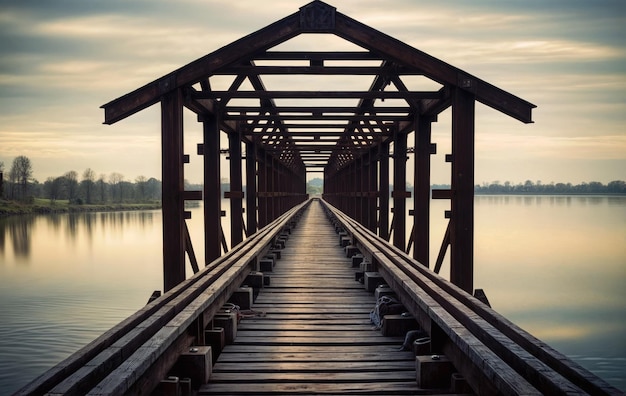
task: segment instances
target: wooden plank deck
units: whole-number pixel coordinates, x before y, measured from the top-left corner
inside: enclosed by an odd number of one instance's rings
[[[354,280],[354,270],[339,243],[339,238],[318,203],[313,203],[306,211],[291,235],[271,275],[271,285],[263,288],[251,309],[265,313],[262,317],[245,318],[240,323],[234,344],[226,346],[214,367],[210,382],[198,391],[202,395],[278,394],[432,394],[436,392],[419,389],[416,382],[415,357],[411,352],[399,350],[404,337],[385,337],[370,324],[369,313],[375,304],[375,297]]]

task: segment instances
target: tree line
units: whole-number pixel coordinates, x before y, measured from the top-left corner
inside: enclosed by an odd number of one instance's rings
[[[4,163],[0,160],[0,175],[4,175],[0,183],[0,198],[25,202],[33,202],[35,198],[46,198],[53,204],[58,200],[66,200],[73,204],[88,204],[152,202],[161,200],[161,182],[154,178],[139,176],[132,182],[126,180],[122,174],[114,172],[109,175],[102,174],[98,175],[90,168],[85,169],[80,176],[77,171],[71,170],[60,176],[47,178],[42,184],[33,177],[33,165],[28,157],[21,155],[14,159],[9,170],[5,172]]]
[[[48,198],[52,204],[58,200],[67,200],[73,204],[93,204],[161,201],[161,180],[139,176],[132,182],[126,180],[122,174],[114,172],[109,175],[102,174],[98,175],[90,168],[85,169],[79,178],[78,172],[71,170],[58,177],[49,177],[42,183],[33,178],[33,165],[28,157],[21,155],[13,160],[10,170],[6,173],[4,163],[0,160],[0,198],[23,201],[32,201],[36,198]],[[600,182],[593,182],[577,184],[567,183],[554,183],[544,184],[539,181],[535,182],[529,180],[515,185],[508,181],[502,184],[498,181],[475,186],[475,193],[480,194],[626,194],[626,182],[620,180],[612,181],[605,185]],[[322,179],[315,179],[307,183],[307,193],[322,193]],[[202,189],[199,185],[190,186],[185,180],[186,189]],[[222,180],[222,190],[229,190],[227,180]],[[434,185],[433,188],[450,188],[450,185]],[[407,182],[407,190],[412,191],[413,187]]]
[[[544,184],[540,181],[534,182],[528,180],[524,183],[520,183],[515,185],[507,181],[502,184],[498,181],[475,186],[475,192],[478,194],[570,194],[626,194],[626,182],[620,180],[612,181],[607,184],[593,181],[588,183],[584,182],[580,184],[564,183],[554,183]]]

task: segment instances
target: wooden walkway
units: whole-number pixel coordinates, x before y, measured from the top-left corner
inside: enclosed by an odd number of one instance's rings
[[[244,318],[239,325],[236,340],[225,348],[214,367],[210,382],[199,390],[199,394],[223,395],[254,394],[421,394],[432,393],[417,388],[414,357],[412,352],[399,350],[404,337],[385,337],[370,324],[369,313],[375,304],[375,297],[356,281],[351,262],[339,245],[339,237],[325,215],[319,203],[314,202],[306,211],[291,235],[271,275],[271,285],[262,289],[252,308],[266,314],[260,317]]]

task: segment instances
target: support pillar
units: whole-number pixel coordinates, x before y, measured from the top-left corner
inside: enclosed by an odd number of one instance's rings
[[[243,214],[242,201],[243,203],[242,180],[242,160],[241,141],[239,133],[228,133],[229,143],[230,173],[230,190],[227,196],[230,200],[231,244],[231,248],[243,241],[243,229],[242,224]]]
[[[183,137],[183,101],[181,92],[179,89],[166,94],[161,101],[162,141],[162,202],[163,224],[163,263],[164,291],[166,292],[185,280],[184,211],[184,202],[183,198],[184,184]]]
[[[379,236],[388,241],[389,239],[389,149],[390,145],[388,141],[386,141],[381,143],[380,147],[379,156],[380,169],[379,188]]]
[[[406,187],[406,167],[407,145],[407,134],[403,132],[397,131],[394,135],[394,169],[393,192],[394,211],[393,240],[393,245],[404,251],[406,246],[406,200],[407,196]]]
[[[430,163],[431,165],[430,157],[434,152],[434,147],[431,143],[431,121],[430,117],[424,116],[417,116],[415,122],[416,128],[414,136],[415,140],[414,183],[414,216],[413,239],[414,243],[413,258],[425,266],[429,268],[430,212],[430,198],[431,194],[430,187]]]
[[[259,228],[263,228],[265,226],[269,223],[268,218],[268,203],[269,199],[267,194],[269,190],[268,187],[268,176],[267,155],[262,151],[259,156],[258,173],[258,220]]]
[[[369,173],[368,190],[369,194],[368,199],[368,229],[376,234],[377,230],[377,216],[378,210],[377,206],[378,202],[378,197],[375,192],[378,191],[377,185],[378,177],[378,165],[376,152],[377,148],[369,151]]]
[[[220,189],[221,185],[220,160],[220,133],[217,117],[211,114],[207,114],[202,117],[203,125],[203,137],[204,143],[203,147],[204,165],[204,227],[205,249],[205,266],[221,256],[221,242],[222,238],[221,221],[221,193]]]
[[[257,230],[257,180],[256,149],[254,143],[250,142],[246,142],[246,208],[247,228],[248,236],[254,234]]]
[[[474,217],[474,145],[475,99],[472,93],[456,88],[453,93],[452,104],[452,176],[451,180],[452,196],[451,205],[452,213],[450,239],[451,258],[450,281],[472,295],[473,290],[473,239]]]

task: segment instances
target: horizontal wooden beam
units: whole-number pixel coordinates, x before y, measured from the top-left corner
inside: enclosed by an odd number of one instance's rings
[[[389,69],[373,66],[230,66],[230,67],[222,69],[214,73],[216,75],[243,75],[247,76],[254,75],[378,75],[387,76],[410,75],[412,76],[424,74],[414,70],[404,69]]]
[[[447,189],[433,189],[431,193],[432,199],[452,199],[453,195],[453,190]]]
[[[330,144],[322,145],[311,145],[299,144],[295,145],[282,146],[280,145],[272,146],[264,146],[265,150],[269,152],[277,150],[282,151],[286,149],[295,149],[300,152],[306,151],[318,153],[323,152],[349,152],[355,150],[369,149],[372,146],[370,145],[339,146]]]
[[[363,128],[374,129],[378,132],[382,131],[382,128],[390,129],[391,125],[382,125],[384,126],[376,125],[354,124],[346,122],[347,123],[335,123],[331,124],[315,123],[303,123],[281,124],[251,124],[249,125],[243,124],[242,127],[248,129],[254,128],[255,129],[271,129],[275,128],[292,129],[344,129],[348,127],[353,129],[359,127]]]
[[[389,121],[405,121],[412,117],[408,115],[390,115],[386,114],[368,115],[348,115],[350,114],[342,115],[259,115],[254,115],[242,114],[240,115],[223,115],[221,119],[226,120],[251,121],[275,120],[286,121],[370,121],[375,122],[380,121],[384,122]]]
[[[409,113],[413,110],[411,107],[381,106],[366,108],[339,106],[335,107],[329,106],[285,106],[272,108],[256,106],[227,106],[223,108],[223,113],[230,115],[230,113],[259,113],[263,114],[269,112],[280,114],[287,113],[318,114],[338,113],[361,114],[402,114]]]
[[[260,133],[252,132],[249,130],[245,130],[243,134],[248,136],[267,137],[269,138],[274,137],[284,137],[291,136],[312,137],[321,138],[318,140],[324,141],[323,137],[336,137],[341,136],[346,132],[340,131],[327,131],[323,130],[313,131],[288,131],[269,133]],[[382,135],[386,135],[386,133],[379,132],[375,136]]]
[[[254,56],[254,60],[325,60],[356,61],[360,60],[365,61],[378,60],[382,60],[382,57],[367,51],[339,51],[335,52],[321,51],[268,51]]]
[[[416,92],[412,91],[403,92],[393,91],[217,91],[205,92],[196,91],[191,93],[191,96],[196,99],[216,99],[253,98],[266,99],[270,98],[277,99],[362,99],[440,99],[442,94],[438,91],[420,91]]]

